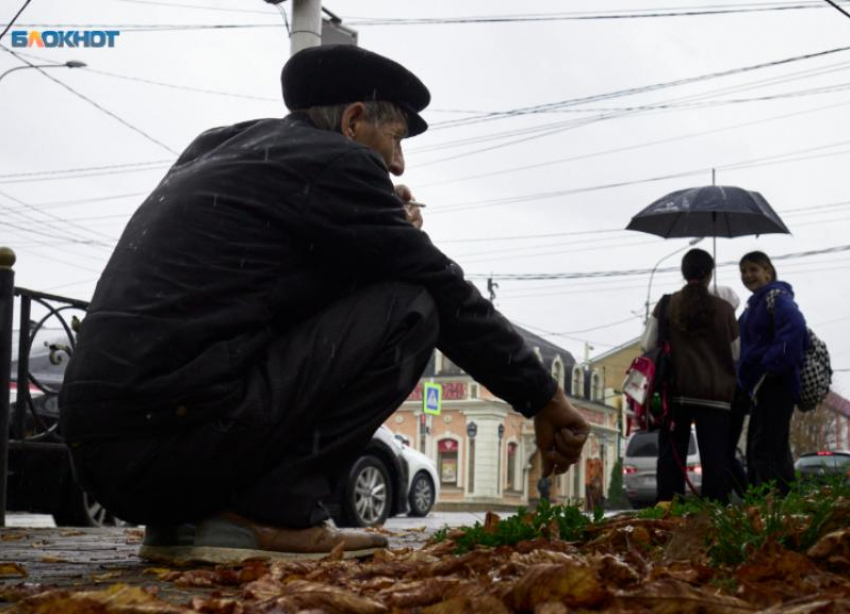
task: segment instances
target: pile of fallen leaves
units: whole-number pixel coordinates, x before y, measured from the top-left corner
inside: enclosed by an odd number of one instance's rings
[[[560,614],[584,612],[683,614],[763,612],[797,614],[850,612],[850,498],[828,491],[780,500],[769,495],[735,508],[699,503],[657,508],[644,514],[589,519],[561,506],[544,507],[534,513],[522,513],[503,520],[490,513],[483,525],[443,532],[421,549],[382,550],[366,561],[340,560],[341,551],[322,561],[250,562],[240,566],[182,570],[157,570],[160,578],[182,587],[202,587],[213,590],[179,605],[163,600],[144,588],[118,584],[101,591],[78,592],[22,586],[0,589],[0,600],[12,601],[11,610],[23,614],[155,613],[172,614],[280,614],[297,613],[414,614],[509,613]]]

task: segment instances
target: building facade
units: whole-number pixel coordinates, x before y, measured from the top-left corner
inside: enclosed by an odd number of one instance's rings
[[[443,509],[513,509],[536,504],[539,499],[540,455],[535,442],[533,421],[524,417],[460,369],[439,351],[435,351],[417,387],[402,405],[385,423],[390,429],[408,439],[411,445],[434,459],[441,482],[441,495],[437,505]],[[604,403],[606,393],[603,374],[591,369],[587,378],[576,379],[575,359],[569,352],[527,331],[518,328],[552,376],[564,389],[591,425],[592,430],[581,460],[566,473],[550,479],[549,498],[556,502],[585,501],[589,493],[597,499],[607,492],[610,470],[617,458],[621,419],[619,408]],[[442,384],[442,406],[439,416],[424,412],[423,391],[426,381]],[[586,383],[596,386],[586,391]]]

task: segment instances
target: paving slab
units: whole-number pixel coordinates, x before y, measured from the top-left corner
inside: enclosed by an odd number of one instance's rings
[[[175,603],[185,603],[194,595],[205,593],[212,589],[181,587],[159,580],[154,570],[164,565],[145,562],[137,554],[143,534],[142,528],[106,528],[0,527],[0,588],[24,582],[81,590],[102,588],[114,583],[157,587],[162,598]],[[384,531],[389,540],[391,549],[420,548],[435,530],[424,527]]]

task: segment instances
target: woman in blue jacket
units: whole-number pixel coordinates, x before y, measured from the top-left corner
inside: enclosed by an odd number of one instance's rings
[[[757,250],[744,255],[739,262],[742,282],[752,293],[740,318],[741,355],[738,366],[738,385],[749,393],[752,403],[747,439],[748,478],[752,486],[774,481],[781,495],[787,493],[789,484],[794,478],[793,460],[789,445],[790,422],[800,389],[799,373],[802,365],[807,337],[805,319],[795,303],[793,290],[789,284],[778,280],[775,268],[767,255]]]

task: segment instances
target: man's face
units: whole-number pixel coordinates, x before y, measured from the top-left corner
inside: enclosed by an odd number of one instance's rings
[[[379,123],[373,123],[366,121],[360,121],[353,139],[369,147],[383,158],[390,173],[399,176],[403,174],[405,165],[401,142],[407,135],[407,127],[405,122],[396,120]]]

